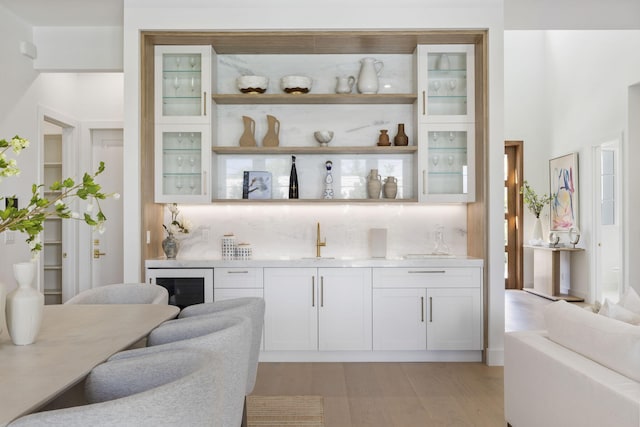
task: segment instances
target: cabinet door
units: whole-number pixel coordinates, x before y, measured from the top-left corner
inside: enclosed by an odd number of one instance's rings
[[[265,329],[265,350],[318,350],[318,319],[317,315],[318,295],[316,272],[316,268],[264,268]]]
[[[475,49],[473,45],[419,45],[418,50],[418,91],[419,103],[418,120],[423,123],[445,123],[449,122],[464,123],[472,123],[475,119],[475,108],[474,53]]]
[[[482,350],[482,324],[480,288],[432,288],[427,290],[427,350]]]
[[[318,273],[320,281],[319,298],[319,350],[371,350],[372,346],[371,289],[371,268],[321,268]]]
[[[422,175],[419,200],[423,202],[445,203],[454,202],[475,202],[475,139],[474,124],[433,124],[433,125],[420,125],[419,158],[419,169]]]
[[[212,73],[212,46],[155,46],[155,113],[156,123],[184,123],[199,124],[211,123],[211,113],[210,108]]]
[[[413,288],[381,289],[373,289],[373,350],[426,350],[426,332],[425,289]]]
[[[159,203],[208,203],[212,200],[209,191],[210,185],[211,152],[210,143],[210,125],[157,125],[155,139],[155,201]]]

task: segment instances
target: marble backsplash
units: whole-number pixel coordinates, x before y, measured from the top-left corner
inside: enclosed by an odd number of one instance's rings
[[[254,259],[292,259],[315,256],[316,224],[321,224],[321,238],[326,239],[327,245],[322,248],[322,255],[329,257],[362,259],[371,257],[369,234],[371,228],[387,228],[387,258],[398,258],[408,254],[421,254],[430,253],[434,250],[436,226],[444,226],[444,240],[453,255],[466,256],[466,205],[446,205],[428,206],[417,204],[365,204],[323,205],[308,203],[285,204],[279,205],[254,203],[249,205],[228,204],[224,205],[179,205],[181,216],[191,222],[193,228],[191,234],[178,236],[182,242],[178,259],[221,259],[221,237],[227,233],[233,233],[238,241],[251,244]],[[167,210],[165,210],[165,224],[169,219]]]

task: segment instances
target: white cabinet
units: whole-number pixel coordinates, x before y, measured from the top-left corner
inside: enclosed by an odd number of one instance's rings
[[[371,268],[264,268],[264,296],[266,305],[265,322],[265,350],[371,350]]]
[[[263,268],[246,268],[242,267],[238,268],[220,267],[214,269],[214,301],[245,297],[263,297]]]
[[[481,268],[448,268],[444,269],[424,268],[391,268],[381,269],[375,268],[373,272],[373,350],[482,350],[482,327]]]
[[[211,201],[210,190],[210,180],[211,156],[210,149],[211,129],[209,125],[177,124],[170,124],[166,125],[156,125],[155,148],[155,202],[160,203],[207,203]]]
[[[475,49],[473,45],[466,45],[421,45],[417,46],[418,60],[417,68],[419,104],[418,119],[420,123],[471,123],[475,121],[475,87],[474,70],[475,62],[474,55]]]
[[[211,96],[213,51],[211,46],[155,46],[155,89],[154,93],[155,111],[155,165],[155,203],[206,203],[211,201],[210,189],[211,171],[211,131],[212,125]]]
[[[447,203],[457,202],[462,203],[475,201],[476,174],[475,165],[475,133],[473,124],[451,124],[420,124],[420,136],[418,165],[421,175],[419,186],[420,191],[419,198],[420,202]]]
[[[155,106],[155,123],[194,124],[211,124],[211,107],[212,65],[213,51],[211,46],[197,46],[156,46],[154,66],[155,88],[154,98]]]

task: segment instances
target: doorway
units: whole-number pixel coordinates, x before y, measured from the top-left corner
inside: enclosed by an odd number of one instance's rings
[[[620,140],[612,140],[594,147],[594,216],[594,258],[595,296],[597,301],[603,302],[606,297],[613,302],[618,301],[623,291],[623,250],[622,221],[623,204],[622,189],[622,176],[621,145]]]
[[[519,190],[523,180],[523,141],[505,141],[504,156],[504,232],[505,240],[504,245],[505,289],[523,289],[523,235],[522,231],[523,209],[522,197]]]

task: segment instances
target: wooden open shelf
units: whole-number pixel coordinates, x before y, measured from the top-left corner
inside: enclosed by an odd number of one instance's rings
[[[223,147],[217,146],[213,146],[212,151],[217,154],[238,155],[260,155],[279,154],[283,155],[290,154],[412,154],[417,152],[418,146],[364,146],[358,147],[354,146],[320,147],[288,147],[284,146],[272,147],[250,147],[228,146]]]
[[[324,105],[329,104],[413,104],[417,99],[416,94],[311,94],[216,94],[212,95],[212,99],[218,104],[222,105],[226,104],[231,105],[236,104],[240,105],[245,104],[320,104]]]

